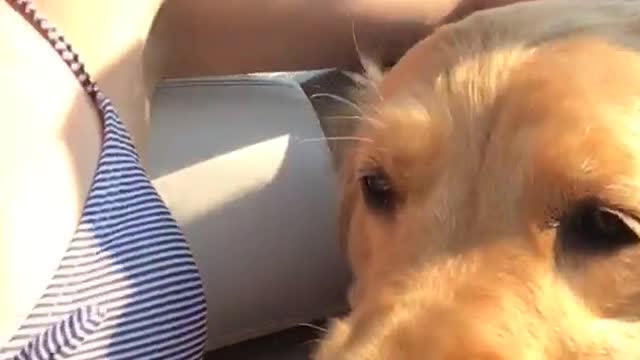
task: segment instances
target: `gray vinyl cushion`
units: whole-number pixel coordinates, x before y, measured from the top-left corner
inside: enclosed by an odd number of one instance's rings
[[[146,167],[159,191],[185,232],[203,277],[208,305],[208,350],[341,312],[345,307],[345,288],[349,280],[347,268],[338,248],[336,225],[336,176],[322,130],[309,100],[295,80],[249,75],[229,78],[206,78],[168,81],[159,88],[152,102],[152,130],[147,152]]]

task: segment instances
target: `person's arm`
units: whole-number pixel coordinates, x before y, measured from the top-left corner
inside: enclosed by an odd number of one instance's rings
[[[264,1],[248,0],[219,1],[205,0],[166,0],[157,20],[155,31],[167,40],[169,56],[166,77],[183,77],[205,75],[220,75],[264,71],[290,71],[332,67],[352,69],[359,66],[352,28],[354,26],[359,49],[376,57],[380,62],[392,61],[431,31],[434,25],[440,22],[462,3],[465,12],[471,12],[478,0],[442,0],[436,1],[414,0],[273,0]]]

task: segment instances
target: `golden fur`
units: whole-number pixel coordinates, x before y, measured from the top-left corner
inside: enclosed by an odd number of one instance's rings
[[[627,0],[538,0],[480,12],[442,28],[410,50],[397,65],[372,86],[363,107],[361,139],[344,161],[340,231],[355,276],[350,298],[353,310],[346,318],[335,321],[313,357],[317,360],[499,360],[640,359],[640,241],[608,251],[581,254],[560,244],[567,241],[558,225],[578,204],[593,198],[638,237],[640,210],[640,2]],[[387,213],[374,212],[363,199],[361,176],[372,169],[384,173],[392,187],[396,206]]]

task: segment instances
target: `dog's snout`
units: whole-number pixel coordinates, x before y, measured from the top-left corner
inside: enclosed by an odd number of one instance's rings
[[[436,359],[451,360],[473,359],[484,360],[500,360],[509,358],[504,353],[505,348],[503,343],[507,336],[495,320],[476,315],[478,311],[470,306],[453,303],[426,304],[423,309],[417,309],[414,314],[406,313],[397,315],[397,326],[387,328],[391,331],[381,345],[382,351],[386,356],[377,359],[396,358],[410,360]]]
[[[337,326],[349,327],[344,333],[333,331],[340,340],[340,346],[329,337],[320,349],[318,360],[334,359],[333,347],[340,348],[336,353],[348,355],[344,359],[374,360],[389,359],[414,360],[462,360],[543,359],[553,345],[544,337],[551,332],[545,328],[548,318],[558,318],[567,315],[558,313],[558,309],[563,308],[561,299],[543,299],[544,294],[549,294],[548,287],[554,286],[553,282],[542,277],[544,264],[534,257],[520,252],[498,247],[494,249],[486,249],[425,265],[411,274],[398,276],[399,281],[390,280],[387,286],[375,293],[371,292],[366,295],[369,299],[375,299],[355,309],[346,321]],[[367,346],[358,345],[363,336],[367,338]]]

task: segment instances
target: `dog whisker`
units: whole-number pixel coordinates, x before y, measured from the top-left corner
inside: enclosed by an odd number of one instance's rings
[[[379,90],[377,85],[374,81],[363,75],[359,73],[343,70],[342,73],[346,76],[358,86],[363,89],[372,89],[379,99],[382,100],[383,98]]]
[[[328,330],[326,328],[310,323],[300,323],[296,325],[302,327],[307,327],[321,332],[326,333]],[[317,342],[317,339],[316,340]]]
[[[375,118],[371,117],[367,117],[359,115],[329,115],[331,116],[326,116],[322,118],[329,120],[344,119],[349,119],[363,121],[369,122],[376,126],[382,127],[383,123],[379,120]]]
[[[317,93],[310,96],[311,99],[321,98],[324,97],[329,98],[336,101],[349,106],[355,110],[362,114],[363,112],[362,108],[354,102],[347,99],[341,96],[335,94],[327,93]]]
[[[368,142],[372,142],[373,140],[372,139],[352,136],[337,136],[335,137],[327,137],[311,138],[303,139],[299,140],[299,143],[320,142],[321,141],[353,141]]]
[[[299,345],[319,344],[322,340],[322,338],[318,338],[314,339],[310,339],[303,342]]]

